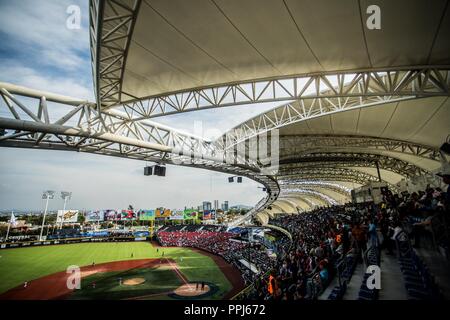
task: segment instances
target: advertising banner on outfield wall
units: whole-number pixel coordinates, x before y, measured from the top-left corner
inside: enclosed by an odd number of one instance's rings
[[[171,214],[171,210],[169,209],[157,209],[155,215],[156,218],[170,218]]]
[[[155,218],[155,210],[145,210],[141,209],[138,213],[138,219],[142,221],[147,221],[156,219]]]
[[[77,210],[58,210],[57,217],[57,223],[73,223],[77,222],[78,218],[79,211]]]
[[[170,220],[183,220],[184,218],[184,211],[182,210],[173,210],[171,213]]]
[[[135,210],[122,210],[121,213],[121,220],[135,220],[137,215],[136,214],[134,211]]]
[[[186,220],[193,219],[197,219],[198,215],[198,211],[193,209],[185,209],[184,212],[184,219]]]
[[[105,220],[109,221],[113,221],[117,220],[117,210],[111,209],[102,210],[104,211],[104,216]]]
[[[206,210],[204,210],[203,215],[203,220],[214,220],[216,215],[215,210],[210,210],[212,211]]]
[[[105,216],[105,212],[102,210],[96,210],[94,211],[90,211],[87,213],[86,214],[86,221],[89,222],[97,222],[104,221]]]

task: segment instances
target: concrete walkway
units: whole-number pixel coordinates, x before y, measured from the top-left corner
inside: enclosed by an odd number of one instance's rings
[[[380,266],[381,270],[381,289],[379,293],[379,300],[408,300],[408,295],[405,286],[403,275],[401,271],[397,256],[395,255],[387,255],[384,250],[382,250],[381,257],[381,262]]]
[[[358,263],[356,267],[352,277],[349,284],[348,284],[346,292],[343,297],[343,300],[357,300],[359,296],[359,292],[365,272],[365,268],[363,263]]]

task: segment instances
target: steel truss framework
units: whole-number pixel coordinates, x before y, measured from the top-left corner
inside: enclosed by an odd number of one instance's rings
[[[350,189],[336,183],[316,181],[300,181],[284,181],[284,183],[280,183],[281,190],[289,190],[301,188],[308,189],[321,189],[330,190],[346,197],[350,197]]]
[[[268,111],[244,122],[217,139],[216,144],[229,147],[246,140],[253,136],[297,122],[340,111],[366,107],[415,98],[434,96],[444,96],[449,95],[449,69],[430,69],[425,67],[420,69],[389,71],[362,71],[352,75],[351,81],[345,84],[345,73],[338,73],[334,75],[319,75],[310,77],[311,81],[307,81],[308,85],[316,84],[312,93],[305,96],[292,95],[290,99],[294,101]],[[324,77],[328,78],[327,82],[330,86],[326,85],[322,92],[320,84]],[[334,86],[330,85],[332,79],[338,83]],[[436,82],[437,78],[441,79]]]
[[[90,0],[90,33],[91,59],[94,82],[94,87],[96,91],[97,102],[103,107],[119,103],[122,98],[122,86],[128,49],[130,44],[133,31],[139,10],[141,0],[132,0],[128,1],[114,0]]]
[[[277,180],[270,176],[261,174],[258,168],[247,164],[240,165],[233,163],[225,163],[223,157],[215,156],[207,156],[210,144],[200,138],[179,132],[174,129],[147,121],[128,123],[126,115],[112,111],[103,111],[99,114],[94,104],[76,99],[39,92],[16,86],[0,83],[0,95],[9,114],[8,118],[0,117],[0,146],[75,151],[120,157],[201,168],[247,177],[263,184],[268,190],[268,195],[258,203],[259,208],[264,208],[277,198],[279,191]],[[58,108],[48,108],[48,101],[63,104],[71,107],[71,111],[56,119],[52,113]],[[32,99],[35,108],[29,106],[29,101],[23,103],[23,98]]]
[[[155,123],[149,120],[132,121],[130,115],[113,110],[98,110],[95,104],[77,99],[49,94],[45,94],[24,88],[0,83],[0,94],[10,114],[10,118],[0,118],[0,126],[3,130],[0,139],[0,145],[5,146],[78,151],[165,163],[169,163],[209,169],[248,177],[264,184],[272,192],[254,208],[261,209],[266,207],[275,200],[279,192],[278,184],[273,177],[260,174],[258,165],[244,158],[244,165],[237,166],[224,163],[227,153],[202,138],[180,132],[175,129]],[[395,141],[370,137],[292,136],[280,138],[281,153],[283,162],[287,150],[291,152],[304,152],[320,145],[325,148],[334,147],[362,147],[406,153],[434,160],[438,159],[438,151],[431,148],[400,141]],[[321,167],[320,172],[308,170],[301,173],[304,178],[364,183],[368,181],[376,181],[376,177],[353,170],[336,173],[337,168],[329,168],[327,175]],[[47,107],[47,101],[61,103],[73,107],[68,113],[51,122],[52,112],[56,109]],[[33,98],[37,106],[35,112],[17,97]],[[287,178],[280,175],[281,179]]]
[[[9,113],[10,118],[2,118],[2,128],[13,132],[4,132],[0,141],[15,139],[24,146],[35,147],[45,147],[55,149],[72,150],[120,156],[135,159],[159,162],[185,163],[202,163],[206,160],[217,162],[238,163],[253,169],[257,170],[256,162],[230,152],[226,153],[218,150],[208,141],[196,136],[185,133],[170,127],[155,123],[149,120],[143,120],[138,122],[130,121],[128,115],[112,110],[98,112],[95,104],[89,102],[28,89],[0,82],[0,93]],[[53,122],[49,121],[59,112],[58,108],[47,108],[47,100],[70,106],[71,110]],[[25,97],[33,99],[32,103],[38,106],[27,106],[30,102],[22,102]],[[26,134],[26,132],[42,132],[39,136]]]
[[[338,181],[346,182],[350,182],[359,184],[363,185],[368,183],[372,181],[374,182],[379,181],[377,177],[367,173],[352,169],[346,168],[322,167],[320,168],[316,167],[311,168],[306,168],[298,172],[291,174],[287,174],[278,176],[278,180],[281,185],[288,183],[293,183],[296,181],[319,181],[340,182]],[[397,188],[389,183],[387,183],[389,187],[393,190],[397,190]]]
[[[280,136],[280,161],[290,157],[294,154],[305,154],[311,152],[321,152],[321,150],[327,151],[335,149],[360,148],[367,149],[368,153],[374,150],[394,152],[432,160],[439,161],[440,155],[438,149],[427,146],[405,141],[366,136],[327,135],[294,135],[290,136]]]
[[[44,106],[39,116],[30,123],[15,118],[15,123],[1,119],[3,128],[16,130],[0,138],[1,145],[7,143],[30,147],[67,148],[73,150],[200,167],[216,170],[248,170],[251,177],[258,171],[259,165],[234,152],[232,157],[243,157],[243,165],[236,166],[217,161],[227,156],[226,150],[250,137],[293,123],[336,112],[407,99],[434,96],[449,95],[449,66],[420,66],[386,69],[323,73],[262,79],[186,90],[141,98],[133,97],[122,90],[126,59],[141,0],[90,0],[90,28],[92,63],[97,104],[78,106],[88,120],[82,125],[66,128],[64,119],[52,124],[44,121],[45,128],[40,123],[45,115]],[[172,114],[212,108],[277,101],[283,101],[287,104],[247,121],[213,143],[187,136],[173,130],[140,121],[145,119]],[[333,172],[327,169],[331,175],[317,174],[307,177],[338,181],[360,181],[364,183],[376,179],[359,171],[336,167]],[[412,154],[438,160],[436,150],[417,148],[408,143],[389,142],[385,141],[371,147]],[[272,177],[260,175],[260,179],[268,179],[272,192],[271,199],[278,193],[278,185]],[[183,154],[181,150],[187,150],[188,154]],[[338,177],[337,170],[344,176]]]
[[[365,70],[292,76],[242,82],[188,90],[137,99],[123,99],[121,90],[127,51],[140,4],[140,0],[135,0],[128,6],[117,0],[91,0],[91,41],[92,61],[95,78],[95,84],[100,104],[105,107],[123,108],[135,114],[137,118],[147,118],[202,109],[255,103],[312,99],[317,101],[312,109],[299,111],[295,108],[286,110],[287,114],[291,113],[312,116],[317,108],[341,110],[350,107],[356,103],[362,105],[362,98],[375,97],[366,103],[375,103],[381,100],[387,101],[396,97],[422,97],[448,94],[449,88],[448,66],[418,67],[408,67],[393,69]],[[358,97],[358,101],[348,101],[353,97]]]
[[[276,198],[279,192],[278,185],[274,178],[260,173],[260,165],[254,161],[234,152],[227,152],[228,146],[222,146],[145,119],[158,115],[253,102],[300,99],[297,103],[302,106],[303,119],[309,118],[346,109],[340,100],[347,101],[358,99],[361,104],[364,99],[375,99],[379,102],[395,97],[407,98],[448,94],[448,71],[424,68],[411,70],[370,71],[351,74],[322,75],[304,76],[285,80],[273,80],[252,84],[243,84],[227,86],[219,100],[220,88],[199,90],[209,90],[216,98],[212,100],[198,93],[198,98],[183,99],[184,93],[178,93],[174,96],[176,101],[181,102],[183,107],[169,111],[158,102],[156,106],[144,107],[143,101],[134,102],[133,106],[140,105],[139,109],[122,105],[124,113],[116,108],[104,108],[99,105],[78,99],[36,93],[36,91],[5,84],[0,84],[2,98],[10,114],[11,118],[0,118],[0,126],[2,133],[0,144],[4,146],[69,150],[124,157],[135,159],[199,167],[246,176],[263,183],[271,192],[264,203],[264,207]],[[371,138],[375,148],[387,149],[437,159],[437,151],[425,147],[379,139]],[[69,112],[53,121],[46,100],[73,106]],[[117,28],[111,26],[92,34],[104,34],[105,39],[115,39],[109,31],[123,29],[126,25],[129,31],[134,17],[127,16],[118,18],[124,19]],[[37,111],[33,111],[15,96],[31,97],[37,100]],[[286,92],[290,80],[295,94],[279,95],[279,85]],[[252,90],[254,99],[249,99],[238,86]],[[330,81],[334,75],[339,86],[333,87]],[[99,70],[105,70],[97,68],[95,72],[98,89]],[[196,108],[190,108],[192,101],[199,102]],[[328,137],[329,145],[336,142],[335,138]],[[148,100],[170,99],[169,96],[154,98]],[[231,164],[225,163],[230,157],[236,161]],[[122,53],[122,66],[126,53],[126,47]],[[367,139],[358,138],[361,144],[367,143]],[[102,91],[98,90],[97,94],[99,101]],[[312,93],[305,94],[312,85]],[[274,92],[272,96],[267,96],[268,91]],[[320,145],[326,146],[324,138]],[[116,0],[107,3],[116,5]],[[309,103],[310,109],[303,109]],[[92,56],[99,55],[97,50]],[[244,95],[240,99],[239,91]],[[331,108],[325,108],[327,102]],[[350,77],[348,84],[345,77]],[[97,4],[105,4],[101,0]],[[111,17],[111,21],[117,20]]]
[[[285,197],[291,197],[295,196],[300,197],[305,195],[319,200],[326,203],[330,205],[337,205],[338,203],[334,198],[327,195],[321,192],[315,190],[298,188],[299,189],[291,190],[282,190],[282,191],[279,198],[280,200],[284,198]]]
[[[408,162],[394,158],[375,154],[331,152],[325,153],[321,153],[311,153],[303,155],[300,157],[294,157],[280,161],[280,167],[279,174],[294,173],[302,170],[306,168],[315,167],[331,166],[336,167],[375,167],[378,165],[380,169],[388,170],[409,178],[416,176],[421,176],[430,172]]]
[[[269,113],[262,117],[260,122],[255,119],[250,120],[256,125],[253,129],[251,126],[241,127],[246,130],[261,129],[269,130],[289,121],[295,121],[335,111],[341,111],[352,107],[377,103],[384,103],[397,99],[449,95],[449,66],[430,68],[426,67],[413,67],[394,70],[367,70],[306,75],[267,80],[259,80],[207,88],[202,88],[138,99],[111,106],[115,108],[127,110],[135,115],[136,120],[198,110],[246,104],[283,101],[290,101],[285,107],[285,112],[277,112],[271,117]]]

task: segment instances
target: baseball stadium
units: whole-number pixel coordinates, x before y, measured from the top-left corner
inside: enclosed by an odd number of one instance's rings
[[[164,248],[155,243],[145,242],[116,242],[114,243],[79,243],[41,247],[13,249],[2,252],[2,272],[9,273],[8,270],[16,270],[8,278],[2,279],[0,299],[165,299],[228,299],[244,288],[240,273],[222,259],[203,251],[187,248],[168,247]],[[80,270],[82,279],[79,290],[69,290],[67,286],[68,275],[67,266],[81,266]],[[23,283],[27,283],[26,289]]]
[[[88,0],[0,1],[0,259],[0,300],[230,300],[234,301],[405,300],[448,300],[450,293],[450,0],[395,0]],[[186,128],[198,119],[208,119],[207,129],[222,131],[213,137]]]

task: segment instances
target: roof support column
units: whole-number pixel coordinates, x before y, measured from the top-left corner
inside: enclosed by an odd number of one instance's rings
[[[379,165],[378,159],[376,162],[377,175],[378,175],[379,182],[382,182],[380,170]]]

